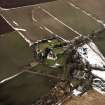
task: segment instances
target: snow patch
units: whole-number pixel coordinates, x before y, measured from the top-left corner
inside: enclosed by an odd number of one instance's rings
[[[105,71],[93,70],[92,69],[92,74],[93,74],[103,79],[104,81],[105,79]]]
[[[60,66],[60,64],[56,63],[52,66],[51,67],[55,68]]]
[[[97,47],[93,42],[89,42],[88,44],[85,44],[77,49],[77,50],[81,56],[83,60],[83,62],[87,62],[85,61],[89,62],[89,64],[93,67],[94,67],[98,68],[96,67],[103,68],[103,71],[98,70],[94,70],[94,69],[91,71],[93,75],[99,77],[100,81],[99,80],[96,84],[93,80],[93,85],[92,85],[95,90],[102,94],[105,94],[105,91],[103,89],[105,88],[104,84],[105,86],[104,82],[101,81],[105,81],[105,73],[104,68],[105,70],[104,66],[105,68],[105,58],[104,57]]]
[[[78,90],[76,89],[75,89],[73,91],[73,95],[78,96],[82,93]]]
[[[101,53],[98,49],[93,42],[88,43],[90,44],[85,44],[81,47],[79,47],[77,51],[78,51],[82,58],[89,62],[92,66],[99,67],[103,68],[105,64],[105,60],[104,62],[105,59]]]
[[[19,26],[19,24],[15,21],[12,22],[17,26]]]

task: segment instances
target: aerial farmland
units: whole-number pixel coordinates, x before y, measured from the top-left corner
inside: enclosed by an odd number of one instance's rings
[[[37,1],[32,0],[31,2],[22,0],[22,1],[13,2],[13,4],[8,2],[8,0],[1,1],[0,8],[0,13],[1,19],[0,28],[0,105],[97,105],[105,105],[105,58],[105,33],[104,4],[105,4],[104,0],[101,1],[97,0],[90,1],[92,0],[85,1],[83,0],[53,0],[49,1],[45,0],[35,0]]]

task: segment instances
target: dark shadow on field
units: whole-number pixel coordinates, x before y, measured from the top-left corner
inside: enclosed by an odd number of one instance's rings
[[[54,1],[56,0],[0,0],[0,6],[4,8],[13,8],[23,6],[37,4],[47,2]]]
[[[13,31],[13,30],[8,24],[1,16],[0,19],[0,34],[1,34]]]

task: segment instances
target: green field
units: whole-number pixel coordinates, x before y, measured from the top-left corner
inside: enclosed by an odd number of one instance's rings
[[[56,45],[59,45],[64,43],[65,42],[59,39],[52,39],[45,42],[39,42],[38,47],[37,45],[38,49],[41,49],[39,50],[43,51],[47,48],[52,48]]]
[[[29,47],[28,43],[26,43],[24,39],[17,33],[15,32],[10,32],[12,33],[4,34],[4,37],[3,34],[1,38],[0,36],[0,80],[1,80],[14,74],[21,71],[21,67],[22,67],[27,64],[31,62],[32,60],[33,62],[33,58],[31,50]]]

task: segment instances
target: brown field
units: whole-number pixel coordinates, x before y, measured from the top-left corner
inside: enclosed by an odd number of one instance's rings
[[[47,31],[43,30],[42,31],[39,27],[38,28],[36,24],[33,24],[32,17],[32,7],[28,7],[30,8],[23,8],[13,9],[9,11],[4,11],[3,14],[4,16],[10,23],[14,28],[21,28],[27,30],[25,31],[20,31],[24,36],[28,38],[28,40],[35,41],[42,38],[43,40],[43,38],[48,36],[49,33]],[[19,24],[19,26],[15,26],[17,25],[12,22],[15,21]]]
[[[83,13],[79,10],[78,10],[71,6],[66,3],[66,0],[57,0],[59,1],[48,2],[50,3],[41,4],[41,7],[48,11],[50,13],[54,16],[56,17],[70,27],[77,31],[83,35],[87,35],[87,34],[91,33],[91,32],[96,30],[102,28],[101,24],[98,23],[94,20],[85,14]]]
[[[51,30],[51,31],[60,36],[68,40],[72,40],[74,38],[78,36],[78,34],[77,34],[62,24],[58,21],[54,19],[54,18],[50,16],[41,9],[36,7],[32,10],[34,11],[33,15],[34,13],[34,18],[41,24],[45,26]]]
[[[54,0],[0,0],[0,6],[4,8],[13,8],[23,6],[36,4],[41,3],[52,1]],[[0,34],[1,34],[12,31],[14,30],[5,22],[5,20],[0,17]]]
[[[94,16],[104,21],[105,23],[105,0],[66,0],[69,1],[73,1],[71,2],[83,9],[90,13]]]
[[[87,94],[80,97],[74,97],[68,101],[64,103],[66,104],[63,105],[105,105],[105,96],[104,96],[99,93],[95,91],[89,91]]]
[[[33,10],[36,16],[37,13],[38,17],[39,17],[43,20],[41,21],[46,20],[44,21],[45,23],[44,25],[46,26],[45,24],[48,24],[49,23],[48,27],[46,28],[48,28],[56,34],[61,35],[59,36],[64,36],[66,35],[65,39],[66,38],[67,40],[69,35],[71,37],[68,39],[71,39],[75,37],[76,36],[78,35],[76,34],[60,23],[44,13],[43,11],[39,9],[35,6],[28,6],[30,7],[25,7],[16,9],[8,10],[10,11],[5,11],[2,13],[3,15],[11,24],[14,27],[20,28],[21,27],[22,29],[26,29],[28,31],[21,31],[21,33],[25,35],[28,39],[35,42],[37,40],[38,40],[42,39],[51,35],[51,33],[44,29],[42,29],[39,27],[43,25],[43,24],[39,23],[36,23],[36,22],[32,20],[32,14]],[[17,27],[13,22],[13,20],[17,22],[20,26]],[[43,14],[40,14],[41,13]]]
[[[70,6],[64,2],[59,0],[58,1],[48,2],[50,3],[45,3],[37,5],[27,7],[23,7],[15,9],[13,9],[5,11],[2,12],[2,16],[4,16],[10,23],[14,28],[19,28],[26,29],[26,31],[21,31],[20,29],[20,32],[30,40],[36,42],[34,41],[42,39],[52,34],[51,32],[48,32],[48,30],[45,30],[45,26],[46,27],[52,31],[54,33],[68,40],[70,40],[75,37],[79,35],[73,31],[76,31],[82,34],[83,35],[87,35],[92,32],[99,29],[103,28],[103,26],[92,19],[91,18],[80,11],[75,9],[74,7]],[[44,9],[50,13],[46,13],[43,9]],[[19,26],[14,23],[14,20],[18,25],[19,23]],[[36,18],[36,21],[33,20],[33,16],[35,20]],[[37,8],[40,6],[42,8]],[[54,16],[57,18],[56,20],[54,17]]]

